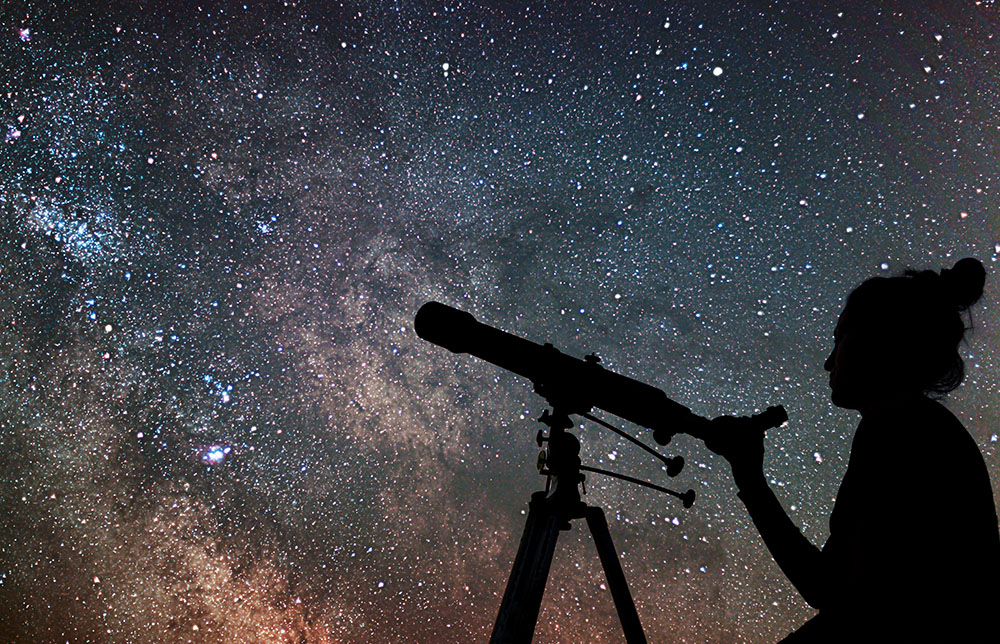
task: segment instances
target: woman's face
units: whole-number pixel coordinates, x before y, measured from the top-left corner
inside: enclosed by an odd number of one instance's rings
[[[888,358],[884,344],[876,341],[872,332],[847,315],[847,309],[841,315],[834,332],[834,348],[824,364],[824,369],[830,373],[831,400],[836,406],[848,409],[862,410],[876,400],[896,389],[899,384],[892,374],[893,361]]]

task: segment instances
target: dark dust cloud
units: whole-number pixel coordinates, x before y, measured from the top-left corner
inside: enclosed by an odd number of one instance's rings
[[[974,254],[994,273],[999,252],[1000,22],[994,2],[635,2],[579,3],[355,2],[54,3],[13,1],[0,8],[0,129],[0,631],[3,642],[466,642],[487,640],[519,539],[529,494],[544,484],[534,470],[536,422],[543,405],[517,377],[418,340],[411,329],[415,309],[432,298],[468,310],[481,320],[579,356],[595,350],[610,367],[659,387],[700,414],[745,413],[783,402],[792,417],[788,428],[769,433],[767,468],[781,499],[812,541],[822,543],[856,418],[830,406],[822,365],[844,295],[863,278],[912,266],[939,268]],[[645,456],[598,427],[581,428],[585,462],[698,492],[693,509],[649,490],[590,475],[586,499],[605,508],[650,641],[761,643],[778,639],[812,614],[765,552],[734,492],[726,465],[684,436],[669,446],[689,463],[673,483]],[[623,639],[589,536],[579,527],[561,537],[539,623],[538,641],[618,642]],[[1000,279],[991,275],[966,354],[970,378],[947,403],[970,428],[998,482]]]

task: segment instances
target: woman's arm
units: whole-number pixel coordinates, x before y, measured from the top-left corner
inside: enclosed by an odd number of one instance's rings
[[[732,467],[735,482],[739,490],[738,495],[746,507],[757,529],[776,562],[807,603],[818,609],[824,604],[827,581],[820,550],[805,538],[787,515],[777,498],[767,484],[763,471],[763,431],[750,427],[745,418],[723,416],[712,420],[702,439],[710,450],[725,457]]]
[[[779,567],[810,606],[818,609],[823,606],[827,584],[823,567],[820,549],[811,543],[793,523],[768,485],[761,470],[754,474],[742,474],[736,478],[739,490],[738,495],[746,507],[758,531]]]

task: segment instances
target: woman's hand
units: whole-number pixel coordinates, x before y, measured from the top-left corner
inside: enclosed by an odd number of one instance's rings
[[[764,430],[760,428],[759,423],[748,417],[721,416],[711,420],[702,433],[705,445],[713,452],[722,456],[730,463],[738,485],[741,480],[762,477],[764,448],[763,443]]]

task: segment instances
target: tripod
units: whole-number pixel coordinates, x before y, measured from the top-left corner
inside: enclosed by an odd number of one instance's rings
[[[491,638],[490,644],[528,644],[532,640],[559,531],[570,529],[570,520],[585,518],[599,555],[625,636],[627,644],[646,644],[646,639],[616,551],[611,538],[604,512],[600,507],[586,505],[580,498],[578,486],[585,479],[580,472],[580,444],[576,437],[565,431],[573,425],[568,415],[556,408],[551,415],[547,413],[540,419],[551,428],[547,439],[540,430],[538,437],[539,444],[547,440],[549,444],[547,457],[540,457],[541,473],[550,475],[546,489],[532,494],[526,523]]]

